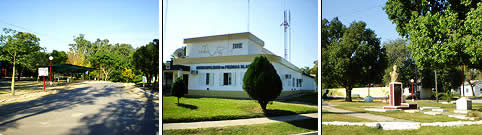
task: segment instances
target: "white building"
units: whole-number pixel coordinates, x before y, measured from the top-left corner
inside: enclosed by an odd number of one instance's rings
[[[462,97],[465,93],[465,96],[481,96],[482,94],[482,82],[479,80],[474,80],[470,82],[474,85],[473,92],[474,90],[474,94],[472,91],[472,87],[469,83],[465,82],[464,83],[464,89],[465,89],[464,91],[460,91],[461,88],[462,90],[462,85],[455,91],[460,94]]]
[[[248,98],[247,94],[242,88],[243,83],[242,80],[249,64],[253,61],[256,56],[264,55],[271,62],[281,78],[283,85],[282,96],[290,95],[307,90],[313,91],[316,87],[314,77],[303,74],[300,69],[291,63],[264,48],[264,42],[249,32],[241,33],[219,35],[193,38],[183,39],[186,46],[186,56],[183,58],[177,58],[167,66],[167,70],[163,71],[164,75],[163,79],[164,83],[170,83],[178,77],[182,77],[187,78],[188,90],[188,95],[195,96],[233,97],[236,98]]]

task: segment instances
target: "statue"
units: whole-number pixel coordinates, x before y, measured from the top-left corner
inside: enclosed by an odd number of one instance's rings
[[[391,82],[399,82],[398,74],[399,75],[397,72],[397,66],[395,65],[393,66],[393,70],[394,71],[390,72]]]

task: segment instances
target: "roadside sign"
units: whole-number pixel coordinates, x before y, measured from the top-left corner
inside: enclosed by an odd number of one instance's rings
[[[40,76],[48,76],[48,68],[38,68],[39,77]]]

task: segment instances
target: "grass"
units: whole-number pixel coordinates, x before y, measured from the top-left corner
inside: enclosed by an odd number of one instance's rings
[[[261,124],[248,125],[238,126],[234,126],[214,128],[187,129],[175,130],[163,130],[163,134],[169,135],[174,134],[184,135],[191,134],[209,135],[214,134],[248,135],[255,134],[267,134],[280,135],[295,134],[309,132],[317,131],[318,123],[318,119],[304,119],[306,120],[301,120],[286,122],[280,122]]]
[[[349,115],[341,114],[330,112],[326,110],[322,109],[322,122],[335,121],[352,122],[373,122],[375,121],[371,120],[355,117]]]
[[[292,114],[311,113],[317,112],[317,107],[310,107],[287,103],[278,102],[276,101],[272,104],[268,104],[267,108],[269,111],[268,115],[265,115],[262,110],[258,103],[253,100],[228,99],[216,98],[181,98],[179,106],[177,103],[177,97],[168,96],[170,97],[163,97],[163,123],[182,122],[204,121],[217,120],[225,120],[271,116],[288,115]]]
[[[482,130],[482,126],[478,125],[463,126],[449,127],[427,126],[424,126],[416,130],[383,130],[377,129],[373,127],[361,126],[342,126],[326,125],[322,125],[322,134],[340,134],[341,132],[345,135],[362,135],[366,134],[375,135],[408,135],[406,134],[415,135],[459,135],[474,134],[472,135],[480,134]]]
[[[328,104],[337,105],[334,107],[338,108],[357,112],[361,112],[391,117],[399,119],[408,120],[418,122],[440,122],[455,121],[459,121],[462,119],[453,118],[446,115],[437,115],[435,116],[431,115],[423,114],[423,112],[413,113],[407,113],[402,111],[398,112],[379,112],[367,111],[363,109],[373,107],[380,108],[383,106],[387,106],[389,103],[384,103],[380,101],[375,101],[372,103],[367,103],[362,101],[346,102],[339,100],[328,100],[327,102]],[[427,101],[417,101],[416,103],[420,106],[441,107],[439,108],[448,109],[448,112],[452,112],[455,108],[455,104],[447,104],[435,103]],[[472,106],[474,110],[480,110],[482,106],[481,104],[476,104],[476,103]],[[411,100],[406,102],[411,103]]]
[[[307,103],[313,105],[318,105],[318,97],[317,93],[313,92],[308,92],[304,94],[304,95],[292,98],[285,100],[283,101],[292,102],[298,102]]]

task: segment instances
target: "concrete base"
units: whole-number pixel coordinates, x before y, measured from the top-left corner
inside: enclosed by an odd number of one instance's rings
[[[420,110],[428,110],[435,109],[439,109],[441,107],[419,107]]]
[[[439,112],[424,112],[424,114],[433,115],[441,115],[443,113]]]
[[[365,102],[373,102],[373,97],[369,96],[366,96],[364,99]]]
[[[368,111],[382,112],[386,112],[397,111],[401,111],[401,109],[381,109],[369,108],[364,109]]]
[[[418,110],[404,110],[405,112],[412,113],[421,112]]]
[[[383,109],[409,109],[409,107],[407,106],[384,106]]]
[[[469,120],[474,120],[477,118],[473,117],[468,117],[464,115],[449,115],[447,116],[460,119]]]
[[[468,110],[454,110],[454,113],[457,113],[466,114],[472,111]]]
[[[447,112],[449,110],[445,109],[432,109],[432,111],[437,112]]]
[[[402,103],[401,102],[401,106],[408,106],[410,110],[411,109],[417,109],[418,107],[418,105],[416,104]]]

